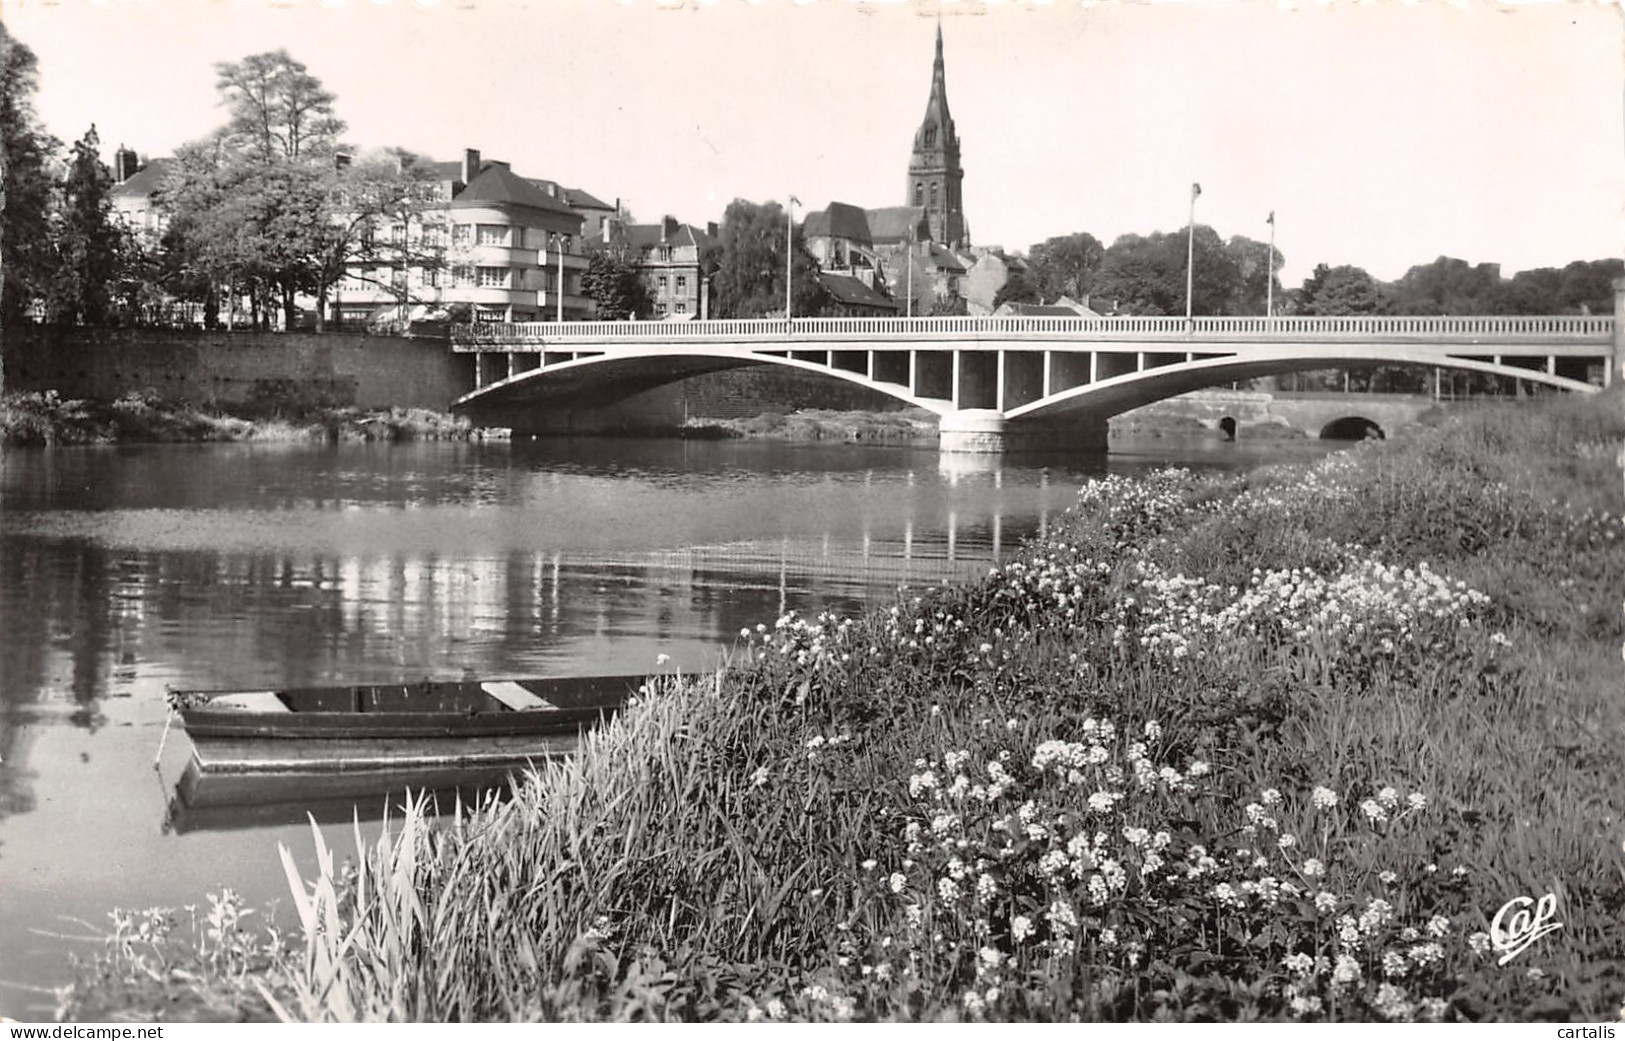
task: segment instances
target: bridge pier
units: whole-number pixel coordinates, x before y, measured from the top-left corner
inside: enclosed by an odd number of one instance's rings
[[[1006,450],[1006,418],[1003,413],[993,409],[963,409],[941,417],[939,424],[939,451],[949,453],[1001,454]]]
[[[939,451],[944,453],[989,454],[1044,452],[1063,452],[1083,454],[1104,454],[1107,450],[1107,425],[1105,421],[1085,416],[1010,421],[1002,412],[994,409],[964,409],[942,416],[939,425]]]

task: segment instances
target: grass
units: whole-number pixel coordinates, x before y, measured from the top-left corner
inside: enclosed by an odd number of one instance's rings
[[[258,968],[188,969],[214,1003],[299,1020],[1444,1020],[1616,1020],[1625,1010],[1625,705],[1618,696],[1625,558],[1618,458],[1625,436],[1620,394],[1471,413],[1405,443],[1369,443],[1317,463],[1205,478],[1178,471],[1089,483],[1066,521],[983,581],[931,591],[855,618],[790,616],[742,633],[737,664],[697,683],[666,678],[572,757],[527,777],[513,796],[432,825],[419,807],[341,870],[318,836],[314,883],[283,853],[303,927],[298,943],[260,935]],[[1508,900],[1549,894],[1562,927],[1502,966],[1488,932]],[[113,948],[98,972],[138,979],[155,948]]]
[[[61,398],[55,392],[8,394],[0,403],[0,445],[33,446],[157,442],[254,441],[353,441],[433,439],[465,439],[488,434],[472,427],[465,418],[421,409],[364,410],[351,408],[311,410],[296,415],[258,414],[247,416],[134,394],[109,402]]]

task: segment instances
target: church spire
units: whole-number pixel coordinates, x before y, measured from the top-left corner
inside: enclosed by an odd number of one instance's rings
[[[958,247],[965,244],[966,236],[961,204],[961,184],[963,173],[960,163],[960,145],[947,102],[943,37],[940,17],[937,28],[931,87],[925,114],[913,142],[905,204],[923,208],[927,211],[931,236],[934,241]]]

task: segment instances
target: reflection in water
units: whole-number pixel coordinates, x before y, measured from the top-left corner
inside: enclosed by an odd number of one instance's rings
[[[856,611],[866,602],[982,570],[1063,511],[1083,478],[1106,468],[1102,459],[1046,466],[940,456],[933,450],[728,443],[563,440],[506,445],[195,446],[7,452],[0,470],[0,937],[61,928],[57,915],[98,918],[110,906],[182,905],[229,884],[257,900],[278,894],[275,842],[309,845],[282,809],[249,822],[194,793],[163,828],[189,746],[172,738],[159,776],[151,768],[165,719],[165,687],[209,689],[507,675],[563,675],[650,670],[661,653],[685,670],[709,668],[742,629],[792,611]],[[35,941],[0,944],[0,980],[59,980],[60,947]],[[1163,464],[1170,445],[1159,456],[1112,460],[1113,468]],[[290,800],[344,816],[321,792]],[[1247,461],[1234,444],[1222,461]]]

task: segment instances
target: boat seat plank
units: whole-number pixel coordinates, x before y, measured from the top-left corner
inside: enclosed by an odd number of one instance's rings
[[[228,694],[213,698],[209,703],[212,706],[255,712],[290,712],[289,708],[275,691],[247,691]]]
[[[538,696],[529,689],[514,681],[490,681],[481,684],[483,690],[514,711],[532,711],[542,709],[553,709],[557,706]]]

